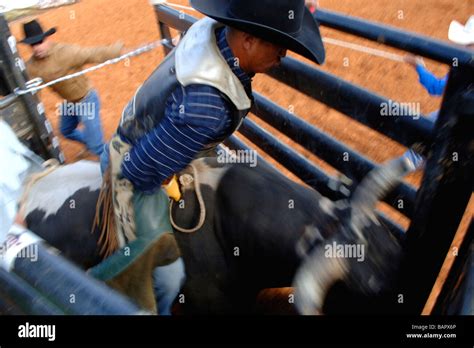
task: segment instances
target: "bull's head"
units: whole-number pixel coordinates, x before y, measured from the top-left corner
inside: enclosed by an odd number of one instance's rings
[[[401,256],[401,247],[397,240],[378,220],[375,214],[375,204],[395,187],[406,174],[415,169],[411,163],[400,157],[370,172],[357,188],[349,202],[341,205],[334,204],[334,208],[340,212],[340,225],[337,232],[331,238],[316,246],[303,261],[294,278],[295,296],[295,304],[299,313],[307,315],[322,314],[325,298],[332,286],[338,282],[342,282],[352,290],[365,295],[378,295],[388,287],[396,272]]]

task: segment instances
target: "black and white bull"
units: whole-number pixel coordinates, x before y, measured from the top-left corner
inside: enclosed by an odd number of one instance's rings
[[[28,189],[27,196],[24,202],[23,212],[28,228],[48,242],[52,246],[61,251],[62,255],[72,261],[85,270],[98,264],[103,260],[100,226],[92,230],[96,209],[96,204],[102,183],[100,168],[98,162],[80,161],[73,164],[62,166],[38,180]],[[139,305],[152,313],[157,311],[153,289],[152,278],[153,270],[158,266],[166,265],[174,261],[179,257],[176,241],[170,234],[165,234],[151,246],[134,262],[123,271],[111,279],[107,283],[136,301]]]
[[[241,164],[220,164],[214,157],[195,161],[179,175],[182,183],[183,199],[172,207],[173,220],[183,229],[193,228],[206,213],[201,228],[193,233],[174,231],[185,264],[186,278],[180,302],[184,302],[184,313],[248,313],[254,310],[256,295],[261,289],[290,286],[302,260],[306,259],[296,278],[297,291],[294,298],[300,313],[322,313],[325,296],[331,285],[341,280],[349,287],[366,294],[378,294],[388,286],[400,258],[400,248],[396,240],[378,222],[374,214],[374,204],[388,189],[386,182],[380,183],[379,177],[368,180],[354,195],[353,201],[334,203],[314,190],[291,181],[270,167],[260,164],[254,168]],[[85,268],[93,266],[101,260],[98,244],[99,232],[90,233],[101,182],[98,164],[83,161],[59,169],[42,179],[32,188],[26,206],[26,220],[29,228],[60,250],[64,255]],[[152,268],[144,269],[140,264],[155,266],[171,262],[179,256],[165,253],[175,241],[167,240],[168,245],[155,248],[125,276],[110,284],[134,298],[147,309],[153,306],[150,280]],[[343,244],[365,245],[365,253],[363,263],[347,255],[331,257],[320,253],[327,241]],[[395,172],[396,176],[389,173],[389,187],[405,173]],[[136,272],[145,272],[142,278],[144,284],[137,284]],[[204,210],[197,198],[197,193],[201,193],[204,203]],[[129,289],[130,282],[142,290]]]
[[[100,168],[96,162],[80,161],[73,164],[60,167],[38,181],[29,189],[24,203],[23,212],[27,224],[30,229],[60,251],[67,258],[84,268],[88,268],[98,264],[101,260],[99,246],[99,231],[92,232],[92,224],[95,214],[95,203],[98,198],[102,182]]]

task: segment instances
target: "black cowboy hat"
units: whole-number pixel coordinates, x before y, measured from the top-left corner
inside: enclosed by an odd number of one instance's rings
[[[306,6],[304,0],[191,0],[191,4],[196,10],[217,21],[265,40],[286,48],[320,64],[325,61],[325,51],[318,24]]]
[[[56,28],[52,28],[45,32],[43,30],[40,24],[37,20],[33,20],[24,24],[23,27],[25,38],[19,42],[32,45],[42,42],[44,38],[50,36],[56,32]]]

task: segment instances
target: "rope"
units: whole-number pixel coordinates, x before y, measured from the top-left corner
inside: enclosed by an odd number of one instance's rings
[[[42,84],[42,79],[38,78],[31,80],[26,83],[26,89],[23,90],[19,88],[14,89],[14,93],[17,95],[23,95],[31,92],[35,92],[60,82],[75,78],[79,76],[83,75],[89,72],[97,70],[108,65],[116,64],[121,61],[144,53],[152,50],[171,41],[172,40],[165,39],[159,40],[143,46],[135,50],[122,55],[116,58],[111,59],[104,62],[100,64],[87,68],[78,72],[61,77],[44,84]]]
[[[404,62],[403,56],[397,54],[391,53],[381,50],[360,45],[351,43],[345,41],[324,37],[323,41],[328,43],[334,45],[347,48],[372,55],[381,57],[395,61],[400,62]]]
[[[164,0],[150,0],[151,4],[156,5],[167,5],[173,7],[189,10],[193,11],[197,11],[193,8],[188,6],[178,5],[180,4],[169,3],[168,1]]]
[[[44,171],[37,173],[32,174],[28,177],[27,181],[19,202],[19,210],[18,214],[24,218],[24,215],[26,207],[27,200],[29,196],[31,190],[36,183],[43,178],[47,176],[60,167],[60,163],[54,158],[46,161],[42,163]]]
[[[390,53],[382,50],[351,43],[341,40],[325,37],[324,36],[323,41],[330,44],[351,49],[357,51],[365,53],[371,55],[381,57],[398,62],[404,62],[403,56],[396,54]],[[189,10],[197,12],[194,8],[177,4],[171,3],[165,0],[156,0],[151,2],[152,4],[163,5],[167,5],[173,7]]]
[[[206,216],[206,211],[205,204],[203,199],[199,181],[198,172],[195,166],[191,162],[190,166],[193,170],[194,178],[195,183],[194,184],[196,195],[199,204],[200,214],[198,224],[194,228],[188,229],[183,228],[177,225],[173,219],[172,210],[174,199],[170,204],[169,208],[169,212],[170,222],[174,229],[180,232],[187,233],[193,233],[200,229],[204,224]],[[180,181],[183,176],[184,178],[184,174],[180,179]]]

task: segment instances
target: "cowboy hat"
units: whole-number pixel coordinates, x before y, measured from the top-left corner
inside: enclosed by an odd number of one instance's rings
[[[37,20],[33,20],[24,24],[23,27],[25,38],[19,42],[23,43],[33,45],[41,42],[47,37],[54,34],[56,32],[56,28],[52,28],[45,32],[43,30],[40,24]]]
[[[267,41],[288,49],[316,62],[321,65],[325,59],[325,51],[317,21],[306,7],[305,0],[191,0],[191,5],[200,12],[226,25],[248,33]]]
[[[468,19],[465,25],[463,25],[457,21],[452,21],[449,28],[448,36],[449,40],[462,45],[467,45],[474,44],[474,15]]]

